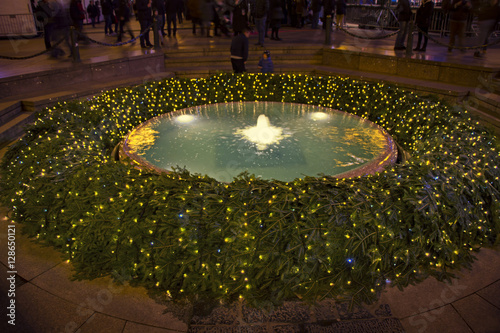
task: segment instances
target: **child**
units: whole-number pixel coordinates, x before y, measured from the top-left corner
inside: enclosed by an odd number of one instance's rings
[[[260,68],[262,73],[273,73],[274,69],[274,67],[271,57],[270,53],[267,49],[263,54],[261,59],[259,61],[258,66],[259,70]]]

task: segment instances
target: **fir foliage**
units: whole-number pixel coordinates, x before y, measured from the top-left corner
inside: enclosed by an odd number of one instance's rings
[[[73,265],[76,278],[89,279],[119,273],[130,277],[132,283],[160,292],[175,300],[197,298],[231,301],[241,298],[253,305],[279,304],[288,299],[300,299],[312,302],[327,298],[372,302],[387,284],[402,288],[431,275],[443,280],[453,277],[449,270],[472,263],[474,250],[494,242],[500,230],[499,154],[496,139],[463,109],[446,105],[434,98],[423,98],[386,84],[373,84],[336,77],[316,77],[300,75],[223,74],[203,79],[170,79],[129,88],[119,88],[85,101],[68,101],[44,110],[27,130],[26,135],[9,149],[2,162],[1,202],[11,208],[11,220],[21,223],[29,236],[61,249]],[[235,101],[281,101],[325,106],[344,111],[369,119],[386,129],[412,158],[374,175],[345,179],[327,176],[307,177],[290,182],[263,180],[245,172],[227,184],[180,169],[167,174],[158,174],[113,160],[110,153],[131,129],[152,117],[191,106]]]

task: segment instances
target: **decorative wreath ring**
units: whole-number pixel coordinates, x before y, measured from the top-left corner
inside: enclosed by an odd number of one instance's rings
[[[316,301],[326,297],[371,302],[386,285],[404,287],[429,275],[444,279],[451,278],[450,269],[469,264],[473,259],[472,251],[497,240],[500,210],[499,154],[496,138],[471,118],[463,108],[450,107],[433,97],[424,98],[385,84],[373,84],[336,77],[318,77],[301,75],[221,74],[203,79],[172,79],[109,91],[86,101],[68,101],[44,110],[23,138],[10,147],[2,162],[2,203],[12,208],[11,219],[24,225],[23,229],[28,235],[61,249],[74,266],[76,278],[92,278],[108,275],[140,285],[173,299],[205,298],[229,301],[241,298],[256,306],[296,299]],[[307,177],[290,182],[263,180],[245,173],[227,184],[180,169],[170,174],[158,174],[115,161],[110,153],[132,128],[159,114],[192,106],[233,101],[272,101],[302,103],[330,107],[366,118],[386,129],[411,158],[374,175],[340,179],[327,176]]]

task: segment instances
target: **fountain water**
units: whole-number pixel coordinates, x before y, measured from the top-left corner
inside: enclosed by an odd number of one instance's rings
[[[255,143],[258,150],[264,150],[268,148],[272,144],[279,144],[280,140],[281,140],[287,136],[282,134],[282,128],[271,126],[269,119],[265,114],[260,114],[257,120],[257,125],[248,127],[244,129],[240,129],[235,132],[236,135],[241,135],[245,139],[253,143]]]
[[[379,171],[386,165],[395,162],[397,154],[394,143],[389,135],[381,128],[371,122],[350,114],[322,107],[299,104],[271,102],[233,103],[213,104],[181,110],[154,118],[135,129],[127,136],[123,148],[124,152],[135,161],[145,166],[164,172],[174,167],[184,167],[193,173],[206,174],[220,181],[229,182],[240,173],[246,171],[266,179],[274,179],[289,181],[299,177],[326,174],[341,177],[362,175]]]

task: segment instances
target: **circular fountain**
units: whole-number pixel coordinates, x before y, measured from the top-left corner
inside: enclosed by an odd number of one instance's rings
[[[367,120],[347,113],[322,107],[301,104],[270,102],[240,102],[234,103],[212,104],[184,109],[154,118],[142,124],[129,133],[124,142],[123,151],[129,158],[143,166],[162,172],[167,172],[177,167],[185,168],[193,173],[206,174],[220,181],[229,182],[240,173],[247,171],[261,178],[289,181],[306,176],[315,176],[322,174],[340,177],[351,177],[374,173],[396,161],[397,153],[393,140],[382,128]]]

